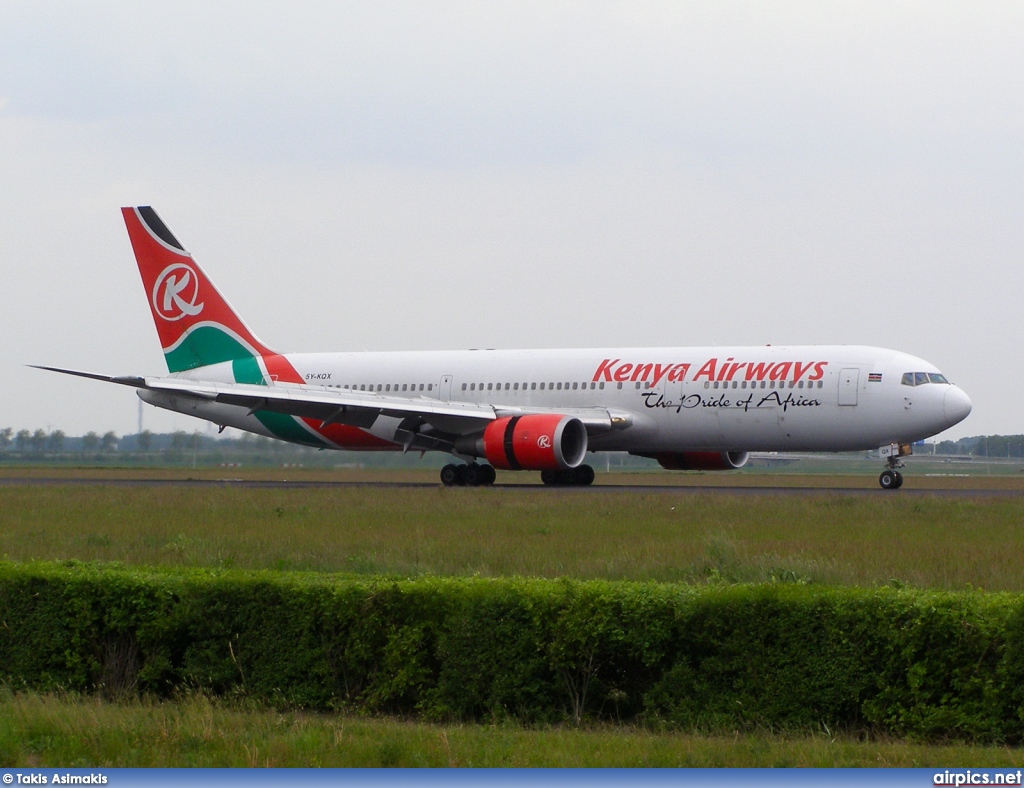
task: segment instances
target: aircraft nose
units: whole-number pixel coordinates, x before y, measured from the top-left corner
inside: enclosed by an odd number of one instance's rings
[[[972,410],[972,404],[969,398],[962,390],[955,386],[950,386],[944,397],[944,413],[947,424],[950,427],[958,423],[967,417]]]

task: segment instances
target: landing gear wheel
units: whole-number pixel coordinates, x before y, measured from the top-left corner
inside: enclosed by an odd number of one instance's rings
[[[474,463],[464,466],[464,484],[467,486],[478,486],[481,482],[481,466]]]
[[[480,484],[483,486],[489,486],[493,485],[496,479],[496,472],[493,466],[489,465],[483,465],[481,468],[481,479]]]
[[[897,471],[893,471],[896,477],[896,481],[895,488],[898,489],[902,487],[904,479],[901,473]]]
[[[547,486],[587,486],[593,483],[595,476],[593,468],[588,465],[582,465],[575,468],[563,470],[546,470],[541,472],[541,481]]]
[[[447,464],[441,469],[440,476],[440,480],[445,487],[457,486],[458,482],[459,477],[458,468],[455,464]]]
[[[579,486],[588,486],[594,483],[595,477],[595,473],[592,467],[588,465],[581,465],[575,469],[574,474],[575,478],[574,483]]]
[[[879,481],[880,486],[884,489],[898,489],[902,482],[902,476],[896,471],[887,469],[880,474]]]

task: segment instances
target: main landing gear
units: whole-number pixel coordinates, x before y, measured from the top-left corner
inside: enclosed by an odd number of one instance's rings
[[[575,468],[563,470],[547,470],[541,472],[541,481],[548,486],[589,486],[594,482],[595,473],[592,467],[588,465],[581,465]]]
[[[449,464],[444,466],[440,473],[441,482],[445,487],[460,486],[489,486],[494,483],[496,476],[495,469],[490,465],[474,463],[470,464]],[[541,479],[544,484],[550,486],[588,486],[594,482],[595,472],[590,465],[581,465],[573,469],[541,471]]]
[[[496,478],[496,472],[492,465],[470,464],[449,464],[444,466],[440,473],[440,478],[443,485],[447,487],[456,486],[489,486],[493,484]]]

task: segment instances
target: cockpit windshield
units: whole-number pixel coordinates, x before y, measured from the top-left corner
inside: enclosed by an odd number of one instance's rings
[[[944,375],[937,373],[915,372],[908,372],[903,374],[901,381],[902,385],[911,386],[925,385],[930,383],[939,384],[949,384]]]

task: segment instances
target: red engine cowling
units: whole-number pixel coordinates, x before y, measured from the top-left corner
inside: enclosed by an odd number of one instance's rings
[[[577,467],[583,462],[587,448],[587,434],[583,423],[577,418],[556,414],[536,414],[497,419],[488,425],[482,439],[482,453],[495,468],[510,470],[557,470]]]
[[[661,466],[668,470],[728,470],[740,468],[745,465],[749,458],[749,452],[683,452],[681,453],[661,453],[651,456],[658,461]]]

